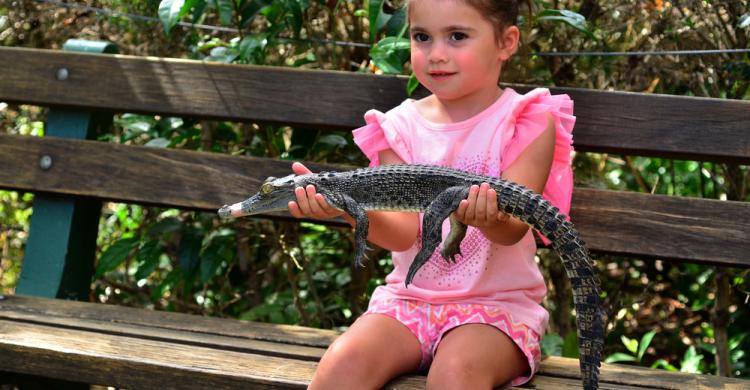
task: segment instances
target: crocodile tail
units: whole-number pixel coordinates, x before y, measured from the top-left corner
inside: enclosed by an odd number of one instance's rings
[[[558,235],[551,245],[561,257],[572,286],[574,303],[576,311],[578,340],[580,359],[580,365],[584,389],[598,389],[599,371],[603,343],[605,318],[601,305],[600,298],[599,281],[587,250],[570,222],[566,221],[561,228],[565,233]]]
[[[553,205],[539,194],[509,182],[499,181],[497,185],[499,207],[505,212],[524,221],[550,240],[553,248],[561,259],[572,286],[577,319],[577,329],[580,357],[580,364],[584,390],[597,389],[604,333],[604,317],[600,302],[599,281],[592,261],[583,241],[579,237],[572,223]]]

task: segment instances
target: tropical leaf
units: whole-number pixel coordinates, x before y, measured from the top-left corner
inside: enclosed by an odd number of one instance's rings
[[[369,0],[368,5],[368,16],[370,29],[369,30],[370,33],[369,36],[371,42],[375,40],[380,29],[387,24],[391,16],[383,12],[383,6],[384,0]]]
[[[370,51],[371,58],[376,67],[389,74],[400,74],[403,70],[403,66],[409,58],[410,46],[410,39],[394,37],[386,37],[373,46]]]
[[[634,362],[636,361],[636,357],[634,356],[619,352],[617,352],[607,357],[604,362],[606,363],[627,362]]]
[[[750,27],[750,13],[746,13],[739,17],[738,24],[739,28],[746,28]]]
[[[123,238],[115,242],[106,249],[102,254],[97,264],[96,272],[94,277],[98,278],[107,272],[112,271],[125,261],[130,253],[135,249],[139,242],[138,238],[132,237],[127,238]]]
[[[626,336],[622,335],[621,340],[624,345],[628,351],[629,351],[633,354],[637,354],[638,344],[638,340],[634,339],[631,339]]]
[[[151,240],[142,245],[137,256],[140,263],[135,275],[136,280],[144,279],[151,275],[158,267],[161,254],[161,248],[158,240]]]
[[[158,13],[163,26],[165,33],[169,34],[172,28],[192,9],[199,6],[201,3],[205,8],[205,0],[161,0],[159,4]],[[198,17],[202,14],[202,11],[195,16]]]
[[[640,362],[647,349],[656,333],[656,332],[657,331],[653,330],[644,335],[638,345],[637,360]]]
[[[587,28],[587,22],[584,16],[575,12],[567,10],[546,9],[538,14],[537,21],[551,21],[562,22],[569,25],[582,32],[591,38],[595,38],[594,34]]]
[[[171,30],[177,23],[179,19],[180,12],[184,4],[185,0],[162,0],[159,5],[158,14],[164,28],[165,33],[169,34]]]
[[[415,73],[412,72],[409,78],[407,85],[407,96],[411,96],[415,90],[419,87],[420,83],[415,74]]]

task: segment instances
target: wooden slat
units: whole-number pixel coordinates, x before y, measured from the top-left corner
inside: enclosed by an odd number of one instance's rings
[[[93,304],[75,301],[59,300],[17,295],[0,300],[0,318],[40,322],[55,321],[62,326],[79,327],[88,325],[75,324],[75,320],[81,323],[109,323],[113,329],[107,327],[106,331],[112,333],[117,331],[124,332],[131,327],[137,329],[148,327],[159,330],[181,332],[198,336],[202,335],[236,339],[240,342],[246,340],[280,343],[285,345],[307,347],[299,350],[298,357],[308,357],[316,355],[312,348],[325,348],[340,334],[336,331],[299,326],[262,323],[167,312],[104,304]],[[164,333],[155,333],[153,338],[163,337]],[[250,350],[254,347],[246,347]]]
[[[298,360],[220,350],[92,332],[79,331],[4,320],[0,320],[0,364],[4,370],[27,374],[33,374],[60,379],[129,388],[148,389],[196,389],[215,388],[224,389],[253,387],[268,389],[304,388],[314,371],[315,363]]]
[[[147,323],[139,319],[135,321],[138,325],[120,322],[105,321],[100,318],[86,319],[77,315],[52,316],[45,313],[28,312],[0,309],[0,319],[32,324],[51,326],[61,329],[92,331],[114,336],[135,337],[146,340],[184,344],[188,346],[206,347],[245,353],[250,353],[309,361],[319,361],[326,348],[296,345],[304,341],[295,339],[292,335],[275,330],[285,339],[293,343],[284,343],[276,341],[257,340],[246,336],[250,332],[225,327],[227,320],[215,319],[216,330],[208,329],[204,332],[196,332],[179,328],[179,323],[172,323],[164,328],[158,323]],[[255,324],[241,324],[255,333]],[[226,335],[231,330],[236,330],[235,334]],[[172,321],[179,321],[176,316]],[[190,321],[197,316],[191,316]],[[133,314],[139,315],[142,313],[138,312]]]
[[[40,325],[0,320],[0,365],[7,371],[73,381],[128,388],[149,389],[231,389],[244,388],[275,389],[305,389],[317,365],[313,362],[192,346],[84,331],[64,329]],[[599,389],[625,390],[644,389],[685,389],[684,385],[697,389],[704,388],[743,389],[747,382],[730,378],[706,378],[702,376],[685,374],[678,383],[650,381],[654,385],[634,385],[607,382],[603,377]],[[533,380],[533,387],[540,390],[581,389],[580,379],[544,375],[540,373]],[[425,376],[408,375],[392,380],[383,389],[424,390]],[[649,377],[640,376],[636,377],[631,374],[622,378],[636,379]],[[575,364],[570,364],[569,370],[577,368]]]
[[[553,89],[553,93],[567,93],[574,101],[574,113],[577,118],[574,130],[574,147],[580,151],[606,152],[630,155],[654,156],[690,160],[728,162],[744,164],[750,163],[750,101],[620,92],[605,92],[580,89],[559,88]]]
[[[305,361],[206,348],[91,332],[63,329],[47,326],[0,320],[0,366],[6,371],[88,383],[138,389],[233,389],[245,388],[272,389],[306,389],[317,363]],[[535,388],[541,390],[582,389],[578,379],[537,375],[534,380]],[[419,390],[425,387],[425,376],[410,375],[397,378],[386,385],[383,389]],[[600,389],[668,389],[677,387],[648,387],[603,383]]]
[[[9,71],[0,82],[0,101],[27,103],[49,106],[78,107],[117,111],[152,113],[170,115],[295,124],[326,127],[351,127],[362,122],[363,107],[385,109],[398,103],[405,95],[405,86],[399,77],[376,77],[364,74],[324,71],[310,71],[288,68],[231,65],[178,59],[88,54],[57,51],[1,47],[0,52],[0,67]],[[69,77],[63,81],[56,80],[56,71],[63,67],[68,69]],[[107,86],[106,94],[100,89],[105,81]]]
[[[14,349],[23,344],[27,354],[52,354],[40,348],[54,350],[60,342],[57,337],[74,338],[84,334],[87,339],[118,345],[130,345],[131,351],[125,354],[120,350],[102,349],[93,345],[92,340],[77,347],[75,354],[95,355],[108,366],[111,359],[125,360],[132,359],[131,363],[136,370],[158,370],[150,366],[168,363],[152,361],[151,347],[157,345],[167,349],[165,360],[169,361],[183,351],[211,358],[217,350],[251,356],[247,364],[255,364],[258,355],[278,357],[303,361],[294,367],[307,367],[307,363],[317,361],[325,347],[334,337],[310,338],[304,334],[310,332],[335,336],[337,332],[290,326],[284,326],[152,311],[108,305],[54,300],[33,297],[11,296],[0,302],[0,334],[3,324],[11,324],[9,329],[17,329],[16,324],[24,325],[39,332],[4,340],[0,336],[0,352],[6,349]],[[740,388],[749,382],[717,377],[679,373],[622,365],[604,364],[601,371],[602,388],[658,388],[663,389],[706,388]],[[580,388],[578,360],[556,357],[547,357],[533,383],[540,388]],[[199,362],[182,358],[177,365],[185,376],[199,375],[191,371]],[[220,364],[212,368],[228,377],[237,366]],[[411,383],[422,386],[424,378],[419,376],[406,376],[397,383]],[[35,373],[44,373],[46,365],[58,366],[57,357],[51,356]],[[304,348],[295,345],[301,342],[311,342],[317,346]],[[24,363],[27,359],[22,358],[12,368]],[[101,379],[86,381],[109,383]],[[255,338],[274,341],[260,342]]]
[[[0,170],[0,188],[101,198],[111,200],[204,210],[214,213],[222,204],[240,201],[256,191],[260,183],[269,175],[282,176],[290,173],[290,162],[219,154],[121,145],[101,142],[0,135],[0,164],[6,169]],[[572,217],[589,247],[594,251],[744,267],[750,267],[747,251],[750,240],[750,204],[690,198],[659,196],[579,188],[574,191]],[[43,171],[36,166],[41,155],[52,155],[53,165],[49,171]],[[314,169],[334,169],[338,167],[316,165]]]
[[[635,386],[641,388],[686,389],[750,389],[750,381],[739,379],[679,372],[673,372],[623,364],[602,364],[600,372],[600,380],[607,385]],[[577,380],[579,377],[578,360],[574,359],[551,356],[543,359],[539,372],[546,376],[555,377],[570,377],[572,373]]]
[[[122,145],[95,141],[76,141],[51,137],[33,137],[0,135],[0,163],[5,168],[0,171],[0,187],[30,191],[85,196],[120,201],[215,211],[224,204],[243,200],[253,193],[268,176],[282,177],[291,173],[291,162],[259,158],[232,156],[215,153],[206,153],[169,149]],[[52,166],[46,171],[38,167],[41,156],[51,156]],[[316,164],[308,164],[317,169],[321,168]]]
[[[571,218],[590,248],[611,253],[664,259],[687,260],[710,264],[750,267],[750,259],[748,255],[750,248],[750,203],[648,194],[618,191],[608,191],[578,188],[574,190],[572,203]]]
[[[387,110],[397,105],[406,97],[404,77],[367,75],[354,73],[221,64],[175,59],[75,53],[47,50],[0,47],[0,68],[5,69],[0,84],[0,101],[125,112],[134,112],[292,124],[323,128],[356,128],[363,124],[363,113],[369,109]],[[575,132],[575,144],[578,150],[643,155],[655,155],[698,160],[750,163],[750,102],[661,95],[553,88],[553,93],[568,93],[575,100],[577,121]],[[70,76],[64,82],[55,79],[56,71],[62,67],[68,68]],[[512,86],[520,91],[526,91],[530,86]],[[100,85],[108,85],[107,93],[102,93]]]

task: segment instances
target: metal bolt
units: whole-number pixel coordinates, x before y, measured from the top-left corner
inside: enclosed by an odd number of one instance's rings
[[[39,162],[39,166],[42,170],[46,170],[45,171],[50,169],[52,165],[52,160],[51,156],[47,155],[43,155],[40,159]]]
[[[56,73],[56,76],[57,80],[62,81],[66,80],[69,76],[69,72],[68,69],[63,67],[64,68],[59,68]]]

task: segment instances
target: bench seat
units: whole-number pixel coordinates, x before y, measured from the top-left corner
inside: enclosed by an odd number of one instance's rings
[[[404,100],[408,78],[352,73],[222,64],[188,60],[0,47],[0,103],[37,105],[48,108],[45,137],[0,134],[0,189],[34,193],[34,209],[17,295],[0,299],[0,385],[15,383],[22,389],[86,389],[88,383],[129,389],[256,388],[305,388],[324,350],[337,336],[338,332],[295,326],[274,325],[98,304],[30,297],[26,295],[87,300],[90,294],[101,201],[113,201],[215,213],[222,204],[237,201],[256,191],[267,176],[283,176],[290,172],[289,160],[139,146],[93,141],[97,133],[110,133],[113,113],[139,113],[210,121],[225,120],[261,126],[293,126],[296,133],[351,129],[362,125],[362,114],[369,109],[387,110]],[[658,195],[644,184],[641,192],[606,189],[595,181],[595,188],[576,187],[570,216],[594,255],[630,256],[641,259],[748,269],[747,243],[750,239],[750,203],[731,198],[727,201],[681,196]],[[750,120],[750,101],[562,88],[551,88],[554,94],[568,93],[576,104],[575,150],[626,156],[650,156],[729,164],[750,164],[747,124]],[[618,365],[602,365],[601,389],[750,389],[750,381]],[[581,388],[578,359],[545,358],[538,374],[526,388],[552,389]],[[395,379],[387,388],[424,389],[425,376],[411,375]],[[727,289],[718,288],[714,311],[726,314],[729,299]],[[305,163],[315,171],[341,169],[341,160],[322,164]],[[525,93],[532,86],[507,85]],[[83,384],[67,387],[56,379]],[[263,217],[290,218],[285,212]],[[727,325],[713,324],[725,335]],[[728,286],[726,275],[714,279]]]
[[[103,304],[94,304],[15,295],[0,299],[0,366],[9,371],[51,378],[135,389],[228,389],[232,388],[301,389],[306,387],[325,348],[339,334],[334,331],[287,325],[278,325],[147,310]],[[601,378],[601,389],[691,389],[710,388],[733,389],[747,388],[747,382],[730,378],[679,373],[623,365],[603,364]],[[525,386],[540,389],[577,389],[581,387],[577,359],[546,357],[534,381]],[[391,389],[424,389],[425,376],[407,375],[396,379],[385,387]]]

